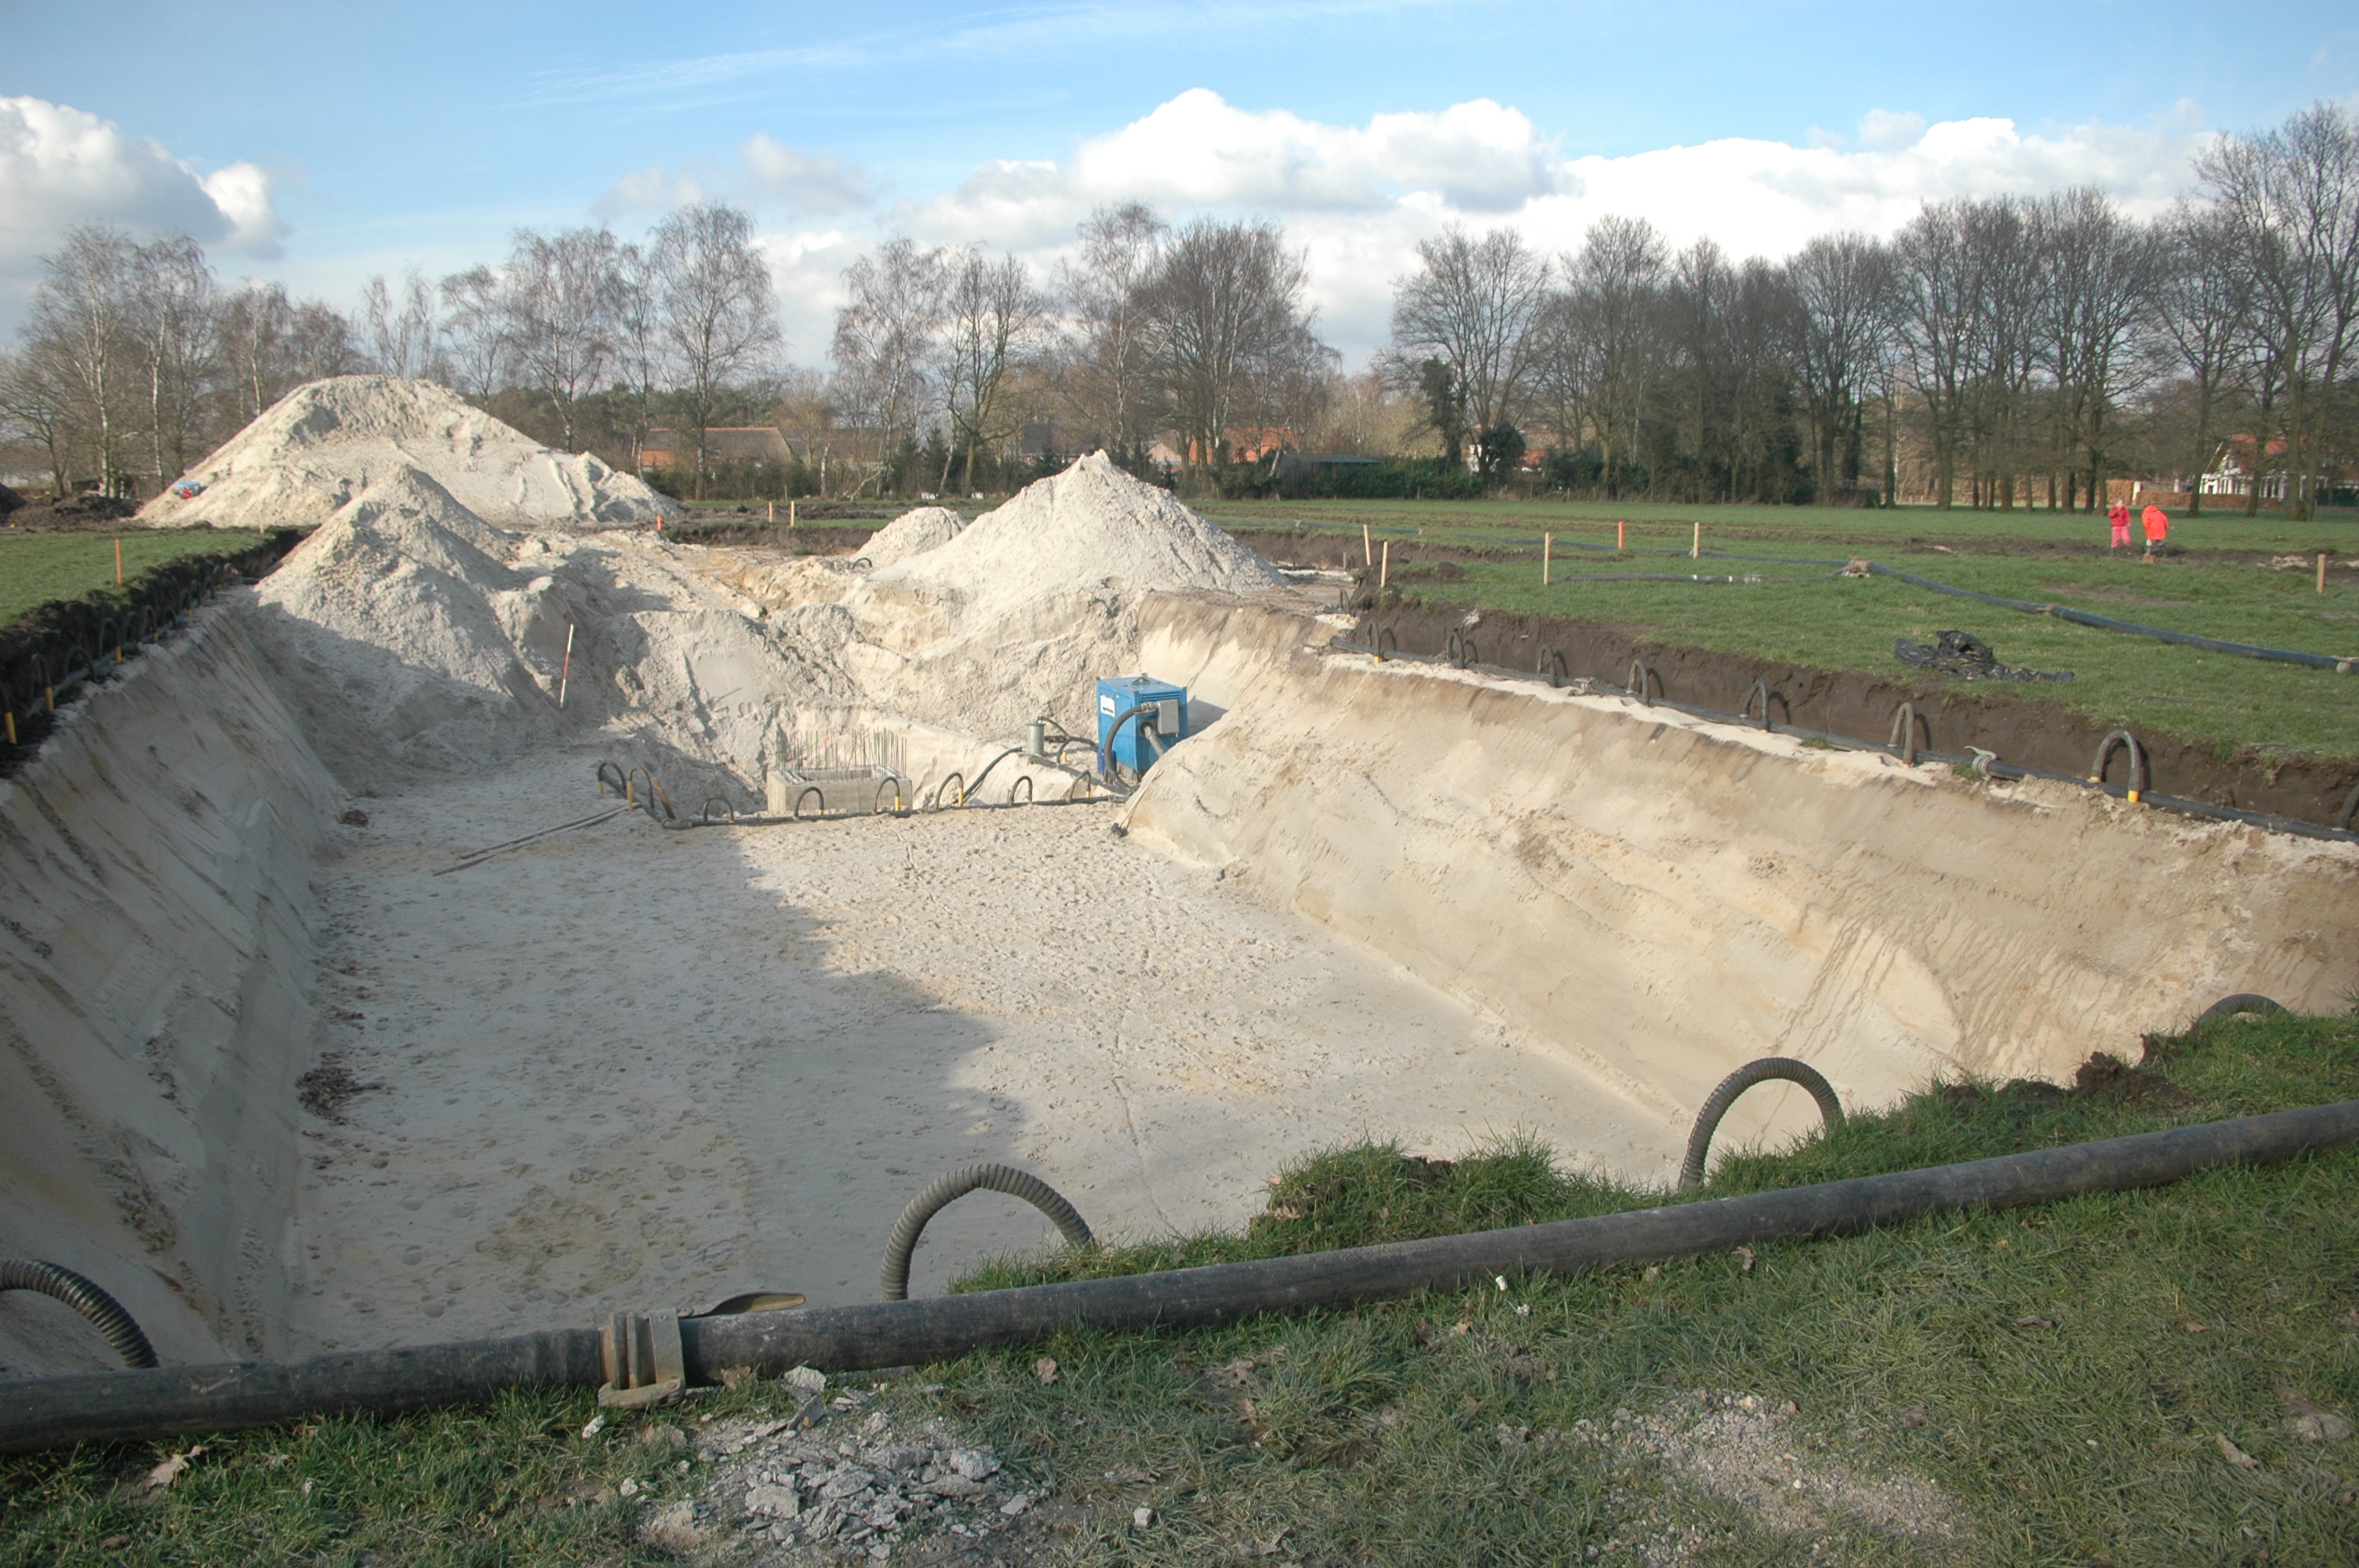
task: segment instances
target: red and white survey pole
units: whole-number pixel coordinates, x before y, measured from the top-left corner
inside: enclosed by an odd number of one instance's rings
[[[576,624],[569,619],[567,643],[560,674],[560,711],[565,708],[567,686],[570,676],[570,665]]]

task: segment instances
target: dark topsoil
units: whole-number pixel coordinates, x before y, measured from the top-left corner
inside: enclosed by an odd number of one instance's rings
[[[2108,725],[2025,693],[1936,675],[1832,670],[1682,646],[1658,640],[1643,627],[1484,610],[1473,629],[1462,627],[1468,607],[1408,598],[1378,613],[1375,625],[1392,631],[1404,653],[1443,654],[1451,631],[1465,630],[1479,663],[1519,670],[1537,669],[1543,647],[1563,655],[1570,675],[1623,686],[1635,658],[1660,676],[1662,694],[1673,700],[1734,713],[1743,708],[1756,680],[1783,697],[1771,708],[1777,721],[1874,742],[1886,741],[1902,702],[1914,704],[1919,748],[1962,754],[1978,746],[2003,761],[2085,776]],[[2142,730],[2153,792],[2330,825],[2359,781],[2359,761],[2267,755],[2249,749],[2223,758],[2211,744]],[[1268,530],[1236,535],[1271,558],[1291,564],[1357,568],[1363,562],[1359,539],[1331,534]],[[1538,550],[1395,541],[1392,568],[1417,576],[1449,577],[1455,560],[1537,557]],[[2106,775],[2115,784],[2128,782],[2128,758],[2117,750]]]

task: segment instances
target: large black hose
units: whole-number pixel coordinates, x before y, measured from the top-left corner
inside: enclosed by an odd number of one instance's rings
[[[1691,1130],[1677,1184],[1681,1191],[1703,1186],[1712,1138],[1727,1111],[1747,1089],[1764,1081],[1780,1080],[1800,1085],[1811,1094],[1828,1128],[1839,1127],[1845,1118],[1838,1096],[1824,1077],[1807,1064],[1789,1058],[1769,1057],[1750,1062],[1725,1077],[1708,1097]]]
[[[958,1198],[978,1189],[995,1191],[1027,1201],[1055,1223],[1070,1246],[1085,1248],[1094,1242],[1092,1231],[1071,1204],[1046,1183],[1026,1172],[995,1162],[962,1168],[938,1178],[907,1206],[894,1226],[883,1260],[880,1275],[881,1299],[889,1302],[906,1299],[911,1256],[919,1237],[934,1214]]]
[[[1932,591],[1995,605],[2025,613],[2040,614],[2088,627],[2127,633],[2177,644],[2265,661],[2286,663],[2348,674],[2359,667],[2359,657],[2327,655],[2254,645],[2142,625],[2076,610],[2058,603],[2025,601],[1954,587],[1893,568],[1871,564],[1867,569],[1874,575],[1892,578]]]
[[[136,1321],[110,1293],[84,1276],[58,1265],[31,1260],[0,1259],[0,1292],[25,1291],[47,1294],[65,1303],[91,1324],[130,1368],[152,1368],[158,1365],[156,1354]]]
[[[800,1364],[834,1373],[923,1363],[1082,1326],[1181,1328],[1225,1323],[1262,1312],[1298,1311],[1451,1290],[1496,1275],[1572,1272],[1721,1252],[1748,1243],[1844,1234],[1947,1210],[2014,1207],[2085,1194],[2164,1185],[2214,1165],[2262,1165],[2359,1142],[2359,1100],[1924,1169],[1495,1231],[1154,1273],[917,1300],[679,1321],[688,1380],[710,1384],[725,1367],[775,1373]],[[484,1400],[509,1387],[597,1386],[605,1377],[597,1330],[581,1327],[503,1339],[288,1360],[13,1381],[0,1408],[0,1453],[266,1425],[322,1411],[398,1411]]]

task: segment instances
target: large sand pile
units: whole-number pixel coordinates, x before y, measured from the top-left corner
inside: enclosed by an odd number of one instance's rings
[[[959,536],[967,525],[963,517],[952,509],[937,506],[919,507],[903,514],[870,536],[859,554],[875,568],[885,568],[940,546]]]
[[[549,531],[524,535],[490,527],[424,471],[405,466],[386,473],[329,518],[257,590],[265,642],[321,755],[350,788],[386,782],[415,770],[483,764],[565,734],[614,723],[669,753],[747,773],[785,712],[799,705],[843,702],[853,696],[832,665],[779,640],[745,604],[680,567],[672,547],[645,536]],[[571,674],[563,711],[557,705],[571,630]]]
[[[1207,589],[1245,594],[1282,586],[1285,579],[1262,558],[1160,489],[1132,478],[1102,452],[1080,459],[1062,473],[1034,482],[995,510],[984,514],[946,544],[876,571],[871,584],[953,598],[968,620],[995,618],[1043,599],[1076,592]]]
[[[159,527],[207,523],[222,527],[310,526],[323,522],[384,477],[400,469],[418,469],[476,517],[503,525],[600,527],[650,523],[665,507],[663,498],[636,478],[618,473],[590,455],[560,453],[539,445],[434,383],[375,376],[347,376],[310,383],[291,392],[138,514],[139,520]],[[203,489],[187,499],[174,493],[193,482]]]

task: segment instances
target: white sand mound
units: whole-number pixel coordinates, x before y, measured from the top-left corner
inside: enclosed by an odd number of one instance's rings
[[[501,525],[598,527],[650,522],[667,506],[664,499],[636,478],[618,473],[588,454],[563,454],[541,446],[434,383],[378,376],[346,376],[310,383],[291,392],[182,479],[204,488],[184,500],[168,488],[139,511],[138,520],[159,527],[208,522],[221,527],[309,526],[321,524],[385,476],[404,468],[419,470],[477,518]]]
[[[618,723],[671,755],[746,771],[784,708],[843,701],[852,694],[832,662],[789,643],[676,561],[674,547],[645,535],[503,532],[477,518],[427,473],[408,466],[387,472],[319,527],[256,591],[265,643],[321,756],[349,788],[368,786],[421,770],[483,765],[563,735]],[[574,636],[566,708],[556,702],[570,627]]]
[[[991,621],[1045,598],[1107,589],[1125,591],[1208,589],[1245,594],[1282,586],[1284,579],[1264,560],[1162,490],[1127,475],[1102,452],[1080,459],[1062,473],[1035,482],[944,544],[874,573],[871,586],[957,597],[969,617]]]
[[[884,568],[945,545],[959,536],[967,525],[964,518],[952,509],[936,506],[917,508],[901,515],[870,536],[859,552],[874,568]]]

